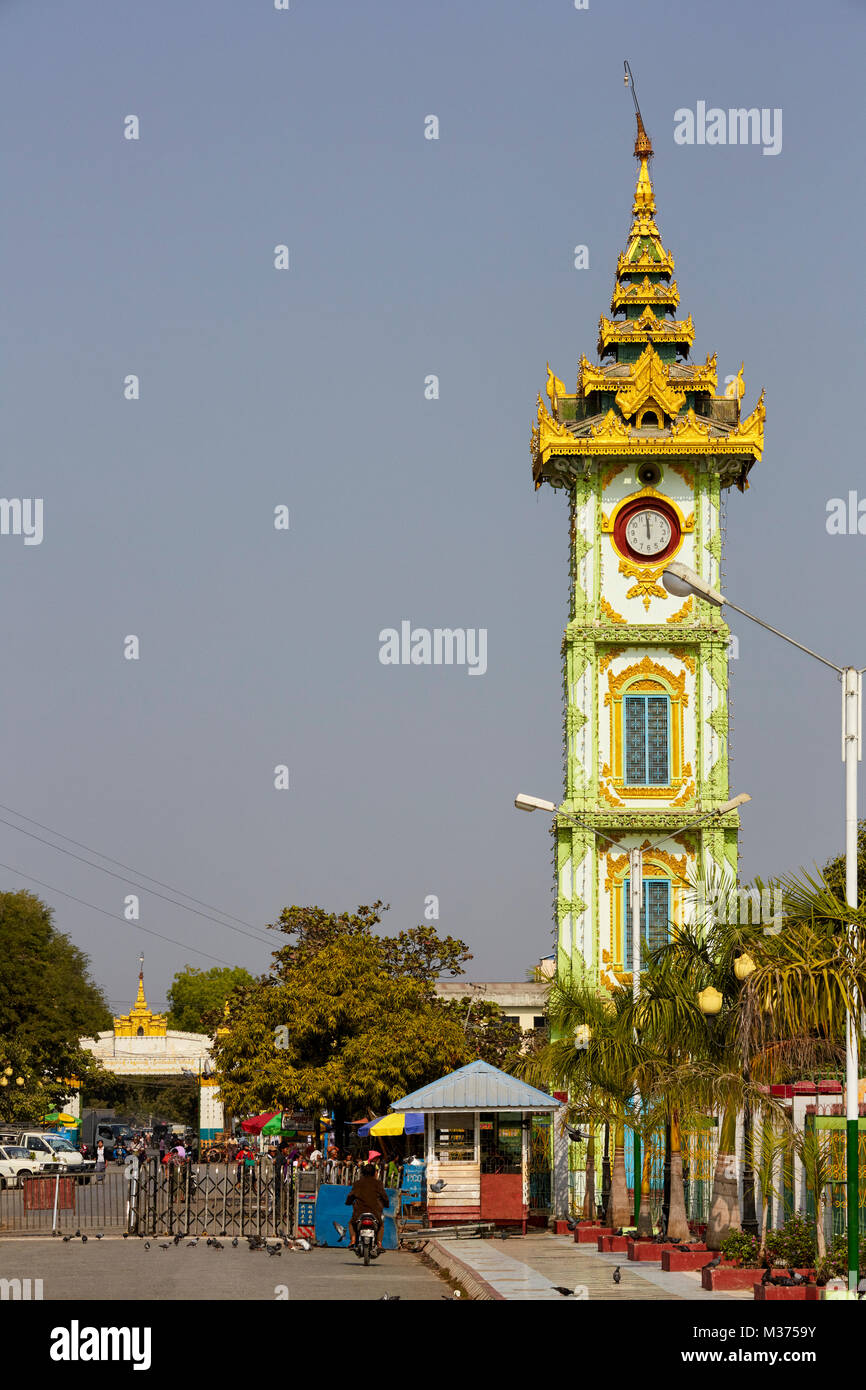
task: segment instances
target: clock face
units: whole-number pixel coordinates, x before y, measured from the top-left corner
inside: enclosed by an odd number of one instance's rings
[[[659,510],[648,507],[632,513],[625,526],[625,539],[631,551],[642,556],[655,556],[666,550],[670,545],[673,533],[671,523],[667,516]]]

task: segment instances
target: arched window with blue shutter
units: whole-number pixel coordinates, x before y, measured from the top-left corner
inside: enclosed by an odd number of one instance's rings
[[[670,880],[666,878],[643,878],[643,897],[641,911],[641,942],[651,951],[667,943],[670,938],[669,926],[671,917]],[[623,932],[624,938],[623,969],[630,972],[633,968],[632,929],[629,893],[630,881],[627,877],[623,884]]]
[[[666,786],[670,784],[670,700],[667,695],[647,694],[626,694],[624,701],[625,786]]]

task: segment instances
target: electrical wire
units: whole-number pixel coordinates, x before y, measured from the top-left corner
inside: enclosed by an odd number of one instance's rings
[[[54,844],[33,832],[0,817],[0,823],[24,835],[34,839],[40,843],[103,873],[137,888],[142,892],[167,902],[174,906],[182,909],[212,922],[238,934],[246,936],[260,943],[265,941],[270,945],[272,939],[262,934],[254,934],[256,930],[248,931],[242,928],[223,921],[209,913],[202,912],[152,889],[134,879],[126,877],[91,861],[59,845]],[[59,838],[67,838],[45,826],[41,828],[49,829],[49,833],[58,835]],[[99,851],[88,850],[88,852],[103,858],[108,858],[108,856],[99,855]],[[147,874],[139,877],[148,878]],[[35,820],[32,824],[39,824]],[[154,878],[151,882],[158,882]],[[25,816],[21,819],[30,819]],[[215,911],[221,911],[218,907]],[[11,813],[17,815],[15,811]]]
[[[95,850],[91,847],[49,827],[28,816],[0,803],[0,809],[5,811],[71,844],[111,863],[120,868],[125,869],[178,895],[187,898],[201,907],[217,912],[244,927],[257,930],[254,925],[236,917],[222,909],[202,901],[189,894],[140,871],[133,867]]]
[[[93,911],[98,912],[135,929],[137,931],[156,937],[185,951],[189,951],[232,968],[235,964],[185,943],[143,926],[139,923],[132,923],[125,918],[81,899],[65,891],[44,882],[10,865],[0,862],[0,867],[39,886],[68,898]]]

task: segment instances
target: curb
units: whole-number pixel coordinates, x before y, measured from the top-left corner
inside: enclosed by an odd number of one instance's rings
[[[496,1290],[488,1283],[469,1265],[450,1252],[446,1252],[437,1241],[433,1239],[424,1249],[422,1253],[427,1256],[441,1269],[450,1275],[463,1286],[474,1301],[505,1301],[504,1296]]]

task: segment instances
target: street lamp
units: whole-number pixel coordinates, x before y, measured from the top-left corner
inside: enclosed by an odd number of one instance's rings
[[[627,848],[597,828],[584,824],[568,813],[559,810],[554,802],[521,793],[516,796],[514,804],[517,809],[529,812],[537,810],[558,815],[572,824],[597,836],[629,856],[629,903],[632,937],[632,996],[635,1006],[638,1001],[641,958],[640,941],[643,888],[643,856],[658,848],[673,836],[667,834],[653,846]],[[741,793],[690,824],[689,829],[697,829],[752,800],[749,794]],[[639,1206],[640,1137],[636,1127],[634,1133],[634,1163],[635,1220],[637,1223]],[[639,1099],[636,1087],[635,1106]]]
[[[837,665],[729,600],[726,596],[714,589],[692,569],[679,561],[673,561],[663,570],[662,581],[667,591],[679,597],[694,595],[719,608],[725,605],[838,673],[842,683],[842,758],[845,768],[845,825],[846,903],[853,908],[858,903],[857,880],[857,764],[861,759],[861,701],[863,668]],[[856,1292],[859,1276],[859,1167],[858,1144],[859,1099],[858,1094],[859,1071],[857,1009],[848,1011],[846,1023],[846,1149],[848,1248],[848,1292]],[[856,929],[853,923],[849,926],[849,937],[853,937]]]

